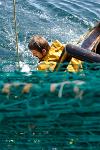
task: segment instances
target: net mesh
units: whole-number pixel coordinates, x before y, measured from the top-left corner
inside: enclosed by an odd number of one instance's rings
[[[31,150],[71,150],[69,149],[78,150],[78,149],[85,150],[99,150],[100,148],[100,65],[88,64],[84,64],[84,71],[79,73],[57,72],[43,72],[33,71],[29,74],[16,71],[12,72],[0,72],[0,150],[26,150],[24,149]]]

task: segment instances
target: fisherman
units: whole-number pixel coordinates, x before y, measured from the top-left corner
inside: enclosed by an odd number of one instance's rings
[[[37,67],[37,70],[41,70],[41,71],[45,70],[54,71],[55,68],[63,51],[64,51],[65,45],[61,43],[57,40],[55,40],[50,46],[48,42],[44,37],[36,35],[37,36],[33,36],[30,41],[28,45],[29,50],[32,52],[33,56],[38,57],[39,59],[39,63]],[[70,62],[69,63],[69,64],[66,69],[66,71],[73,72],[78,72],[82,67],[82,62],[79,60],[75,58],[72,58]]]
[[[89,33],[83,42],[81,46],[81,47],[82,48],[71,45],[65,45],[61,43],[57,40],[53,41],[53,42],[50,46],[47,40],[44,37],[40,36],[37,35],[32,37],[28,45],[28,47],[31,51],[33,55],[39,58],[39,63],[37,67],[37,70],[42,70],[40,71],[46,70],[44,71],[48,70],[52,71],[56,70],[57,66],[59,69],[59,64],[62,62],[66,62],[67,65],[63,66],[65,67],[65,70],[63,71],[76,72],[81,71],[82,69],[82,65],[83,61],[92,62],[98,62],[100,63],[100,42],[100,21]]]

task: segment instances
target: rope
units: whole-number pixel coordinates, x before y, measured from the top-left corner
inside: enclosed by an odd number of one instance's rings
[[[77,40],[77,44],[81,43],[82,41],[86,39],[86,38],[90,32],[90,30],[88,31],[80,37],[78,41]]]
[[[78,45],[79,44],[86,39],[90,32],[91,30],[92,32],[92,28],[87,31],[87,32],[80,36],[80,38],[72,42],[74,42],[74,44]]]
[[[16,0],[13,0],[13,8],[14,20],[14,24],[15,34],[16,48],[17,54],[18,68],[20,68],[19,59],[19,54],[18,41],[18,35],[17,28],[16,15]]]

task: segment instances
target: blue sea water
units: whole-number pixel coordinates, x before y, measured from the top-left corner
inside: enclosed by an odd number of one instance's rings
[[[18,40],[20,57],[20,61],[24,62],[25,63],[32,63],[33,68],[32,66],[33,71],[36,67],[36,64],[37,60],[31,56],[30,52],[28,50],[27,45],[32,35],[38,34],[43,36],[50,42],[51,42],[56,39],[60,40],[63,43],[70,43],[73,41],[77,40],[83,34],[88,31],[88,29],[92,27],[96,22],[100,20],[100,1],[98,0],[81,0],[83,1],[77,0],[43,0],[45,1],[39,0],[16,0],[16,18],[17,24]],[[13,8],[13,0],[0,0],[0,53],[0,62],[2,63],[6,61],[11,61],[16,62],[16,56],[15,35],[14,29]],[[11,68],[8,67],[8,72]]]

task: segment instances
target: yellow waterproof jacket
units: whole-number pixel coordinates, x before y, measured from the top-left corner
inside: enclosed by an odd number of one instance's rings
[[[64,45],[62,44],[57,40],[53,42],[50,49],[48,53],[42,60],[38,65],[37,69],[42,71],[44,70],[46,70],[44,71],[49,70],[53,71],[59,59],[59,56],[60,58],[62,52],[64,48]],[[82,68],[82,62],[80,60],[73,58],[72,58],[69,64],[66,69],[67,70],[70,72],[78,72],[80,69],[79,69],[81,65],[81,69]]]

